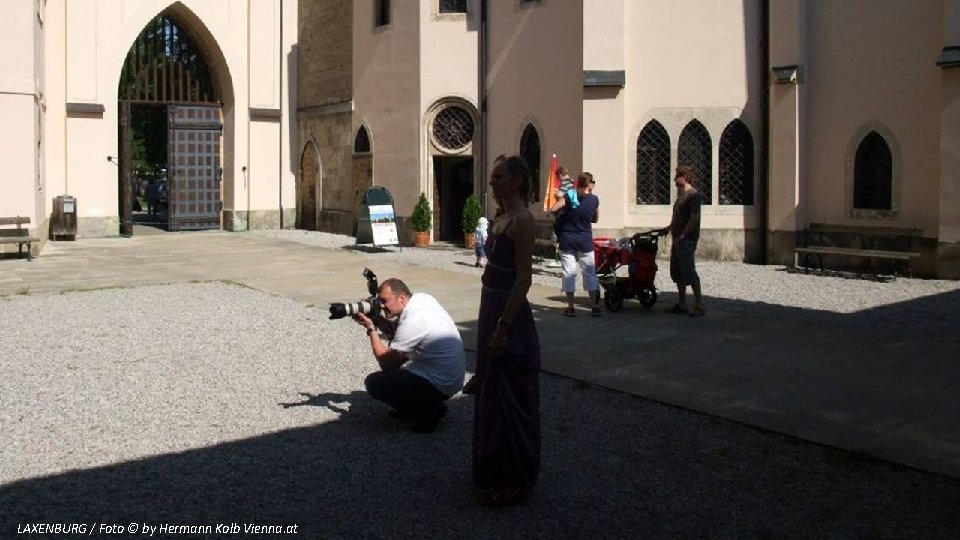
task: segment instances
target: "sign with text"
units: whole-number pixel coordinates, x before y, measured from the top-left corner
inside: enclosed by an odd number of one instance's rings
[[[399,243],[397,229],[395,219],[394,209],[392,205],[372,205],[369,208],[373,239],[373,245],[396,245]]]

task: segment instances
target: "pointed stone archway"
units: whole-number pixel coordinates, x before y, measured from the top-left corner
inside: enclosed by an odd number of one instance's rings
[[[317,146],[313,141],[309,141],[304,147],[301,157],[297,189],[297,209],[298,213],[297,228],[307,230],[317,230],[317,214],[318,188],[317,184],[320,170],[320,156]]]
[[[223,109],[232,103],[232,85],[221,50],[200,19],[180,2],[176,2],[150,20],[143,28],[129,49],[120,73],[118,86],[120,162],[118,184],[118,210],[122,235],[132,235],[134,221],[169,230],[218,229],[222,227],[221,211],[223,207],[223,153],[234,154],[227,145],[232,144],[232,133],[224,133]],[[157,110],[159,114],[138,115],[137,112]],[[134,215],[133,208],[141,206],[139,216]]]

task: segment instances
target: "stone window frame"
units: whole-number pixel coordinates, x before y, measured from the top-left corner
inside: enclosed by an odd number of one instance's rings
[[[650,109],[644,114],[637,116],[627,140],[631,141],[626,158],[626,178],[636,179],[636,142],[643,128],[652,120],[657,120],[664,128],[670,138],[671,166],[671,183],[678,163],[679,133],[695,118],[705,126],[711,138],[712,150],[711,184],[714,194],[719,193],[719,141],[726,126],[735,119],[742,121],[752,135],[760,131],[760,120],[756,113],[752,113],[741,107],[728,106],[716,107],[659,107]],[[627,204],[627,216],[629,220],[640,220],[652,216],[660,216],[669,220],[676,197],[676,190],[672,185],[670,203],[666,205],[641,205],[635,203],[635,182],[625,182],[623,196],[634,202]],[[702,216],[740,216],[749,222],[755,218],[762,205],[756,204],[752,206],[719,204],[715,197],[711,204],[703,204],[702,209]],[[759,161],[755,156],[754,165],[755,190],[763,172]]]
[[[893,220],[899,218],[901,205],[902,169],[902,151],[898,140],[890,129],[879,120],[873,119],[862,125],[853,135],[848,142],[844,167],[844,210],[847,218],[868,220],[872,219]],[[891,152],[891,209],[863,209],[854,207],[854,193],[856,154],[864,140],[871,132],[875,132],[883,138]]]

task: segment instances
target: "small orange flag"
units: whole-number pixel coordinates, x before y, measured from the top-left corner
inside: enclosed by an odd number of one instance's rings
[[[552,154],[549,176],[547,177],[545,193],[543,199],[543,208],[546,213],[556,201],[555,193],[559,188],[559,180],[557,172],[558,166],[558,162],[556,154]]]

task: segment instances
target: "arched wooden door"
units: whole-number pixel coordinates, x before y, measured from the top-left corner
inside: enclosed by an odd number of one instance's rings
[[[134,222],[173,230],[221,228],[221,178],[222,104],[215,88],[201,43],[176,21],[174,14],[165,12],[152,19],[144,28],[127,53],[118,83],[120,156],[118,200],[121,235],[132,235]],[[138,195],[143,195],[149,209],[147,215],[133,216],[133,204]],[[149,177],[148,186],[140,185]],[[156,114],[144,115],[149,109]]]
[[[300,180],[297,191],[297,205],[299,209],[299,224],[298,228],[308,230],[317,230],[317,225],[316,221],[317,213],[317,177],[319,170],[319,162],[315,146],[311,142],[306,145],[301,156],[300,165]]]

